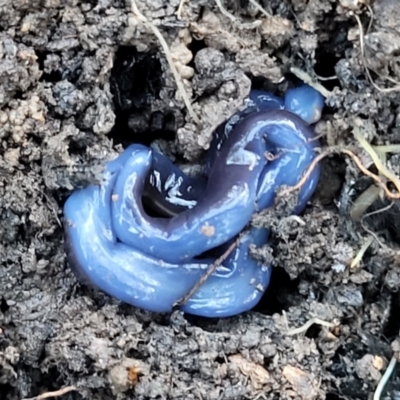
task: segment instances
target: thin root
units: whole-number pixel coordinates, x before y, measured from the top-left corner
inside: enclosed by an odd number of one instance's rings
[[[371,216],[386,212],[387,211],[396,203],[393,200],[391,203],[384,207],[366,214],[362,217],[361,221],[361,225],[364,230],[372,236],[382,249],[383,247],[384,249],[384,244],[383,244],[375,233],[367,227],[365,223],[365,219]]]
[[[327,156],[338,151],[334,148],[331,149],[329,149],[324,152],[320,154],[314,159],[305,173],[296,185],[288,188],[282,191],[280,195],[286,195],[298,190],[304,185],[314,170],[319,162]]]
[[[363,137],[358,128],[355,128],[353,134],[360,144],[369,155],[372,159],[379,173],[383,176],[390,180],[395,186],[398,192],[400,193],[400,181],[398,177],[384,166],[379,156],[374,149],[367,140]]]
[[[299,334],[306,331],[314,324],[316,324],[330,328],[332,328],[337,326],[340,324],[337,322],[335,323],[326,321],[321,319],[317,317],[313,317],[305,323],[305,324],[298,328],[292,329],[286,332],[286,335],[291,336]]]
[[[314,80],[313,79],[308,73],[296,67],[290,67],[290,71],[298,78],[305,83],[312,87],[316,90],[323,96],[328,99],[333,94],[322,85]],[[290,61],[288,57],[282,53],[279,52],[277,55],[284,63],[290,63]]]
[[[291,193],[300,189],[304,185],[311,174],[316,167],[319,162],[327,156],[331,154],[338,153],[342,153],[350,156],[356,165],[360,170],[363,174],[369,177],[375,181],[383,190],[385,194],[389,199],[396,200],[400,200],[400,183],[395,175],[386,169],[379,161],[381,169],[382,175],[389,178],[395,185],[399,192],[395,193],[391,192],[386,185],[381,179],[379,175],[374,174],[364,167],[361,161],[358,156],[354,154],[351,150],[340,148],[332,147],[317,156],[313,161],[303,176],[296,185],[286,189],[281,192],[281,195],[287,195]],[[377,167],[379,171],[379,167],[377,166]]]
[[[59,397],[70,392],[79,390],[74,386],[69,386],[55,391],[43,393],[35,397],[22,399],[23,400],[42,400],[54,397]]]
[[[341,152],[348,155],[352,158],[354,162],[364,175],[365,175],[373,179],[383,190],[388,198],[396,200],[400,199],[400,192],[396,193],[392,193],[387,187],[385,183],[383,182],[379,176],[371,172],[363,166],[361,160],[353,153],[350,150],[342,149]]]
[[[177,86],[178,91],[181,95],[189,114],[193,120],[198,124],[200,124],[200,121],[193,109],[188,96],[185,89],[184,84],[181,77],[178,72],[172,58],[168,45],[165,40],[159,29],[140,12],[136,4],[135,0],[131,0],[131,7],[132,13],[140,19],[142,23],[152,30],[155,35],[159,41],[161,46],[164,51],[166,58],[171,70]]]
[[[323,96],[326,98],[331,97],[332,93],[319,83],[314,81],[309,74],[308,74],[302,70],[296,67],[291,67],[290,70],[294,75],[300,79],[305,83],[312,87],[316,90]]]

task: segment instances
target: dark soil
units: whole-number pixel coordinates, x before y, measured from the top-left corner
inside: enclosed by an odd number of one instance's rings
[[[348,157],[340,153],[323,159],[323,172],[316,195],[302,216],[293,218],[281,212],[266,213],[256,222],[270,225],[273,235],[270,247],[256,251],[260,257],[273,251],[274,269],[271,285],[257,309],[234,318],[213,321],[180,314],[158,315],[138,310],[78,283],[67,264],[64,249],[62,205],[72,190],[97,181],[105,162],[131,142],[158,145],[174,157],[196,163],[208,146],[213,130],[236,111],[251,88],[263,88],[280,95],[300,81],[290,70],[297,67],[330,92],[324,114],[315,128],[324,147],[350,148],[373,173],[376,167],[353,137],[354,125],[359,126],[367,140],[374,145],[400,143],[400,64],[400,6],[398,0],[381,0],[367,6],[365,1],[293,0],[258,1],[273,17],[266,17],[248,1],[223,2],[230,17],[212,0],[137,0],[138,9],[159,28],[169,47],[201,125],[197,125],[189,116],[158,39],[123,0],[0,0],[0,399],[19,400],[74,385],[77,389],[61,397],[68,399],[370,399],[398,344],[400,301],[399,205],[395,202],[390,208],[355,222],[350,216],[355,199],[373,183]],[[400,380],[395,370],[381,399],[395,399],[400,397]],[[386,156],[387,168],[400,175],[399,153]],[[389,206],[391,202],[381,195],[363,214]],[[352,260],[372,234],[373,239],[358,265],[351,267]],[[310,326],[301,332],[291,331],[312,320]],[[359,19],[365,34],[360,47]]]

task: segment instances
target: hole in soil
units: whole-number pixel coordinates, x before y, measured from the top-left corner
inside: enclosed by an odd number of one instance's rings
[[[153,53],[139,53],[136,48],[122,46],[117,52],[110,80],[115,108],[116,120],[114,128],[109,135],[113,140],[115,144],[121,144],[125,147],[129,144],[134,142],[148,145],[157,138],[172,140],[175,135],[175,118],[172,112],[151,112],[151,104],[158,99],[162,84],[162,73],[160,61]]]
[[[317,49],[316,56],[316,63],[314,69],[315,73],[322,78],[326,78],[330,77],[335,76],[336,72],[335,71],[335,67],[339,59],[333,53],[322,50],[318,51]],[[339,85],[338,79],[334,79],[330,80],[325,80],[320,82],[326,89],[331,90],[335,87]]]
[[[145,361],[149,356],[147,351],[144,347],[142,345],[140,350],[133,348],[129,349],[126,353],[126,356],[129,358]]]
[[[331,393],[327,393],[326,398],[326,400],[341,400],[343,397],[336,395],[338,394]]]
[[[43,72],[43,73],[39,80],[41,82],[47,82],[54,83],[58,82],[62,79],[62,75],[60,71],[53,71],[49,73]],[[49,52],[37,51],[36,53],[38,58],[37,60],[41,71],[44,71],[45,67],[44,63]]]
[[[345,179],[346,165],[342,157],[336,156],[324,159],[321,163],[321,174],[316,191],[314,195],[324,206],[332,206],[336,207],[335,202],[340,195]]]
[[[192,60],[189,62],[188,66],[195,68],[194,59],[196,54],[201,50],[206,47],[207,47],[204,41],[202,40],[192,40],[192,42],[188,45],[188,49],[192,52],[193,56]]]
[[[42,373],[37,369],[32,368],[27,370],[27,374],[31,379],[31,384],[32,390],[29,397],[37,396],[46,391],[54,391],[60,389],[60,387],[66,386],[69,384],[63,378],[63,374],[58,371],[62,369],[60,365],[59,366],[55,366],[48,369],[47,373]],[[82,396],[77,392],[71,392],[68,397],[75,400],[82,399]],[[0,388],[0,393],[4,393]],[[45,390],[44,390],[43,386],[45,383]]]
[[[398,317],[400,312],[400,304],[399,299],[400,295],[398,291],[392,297],[389,317],[385,326],[383,330],[383,335],[389,339],[394,338],[397,336],[400,329],[400,322]]]
[[[0,385],[0,392],[2,397],[1,398],[8,399],[8,398],[12,399],[14,398],[18,398],[18,397],[15,392],[15,388],[11,387],[13,386],[9,384],[4,384]],[[0,375],[1,373],[1,369],[3,368],[0,368]]]
[[[3,298],[5,297],[2,297],[0,303],[0,310],[3,314],[4,313],[7,311],[8,311],[9,307],[5,299]]]
[[[215,359],[215,363],[216,362],[221,365],[222,365],[226,364],[226,360],[225,357],[219,356],[218,355]]]
[[[374,232],[379,232],[386,239],[400,246],[400,231],[398,228],[400,224],[400,207],[398,203],[394,203],[389,209],[383,210],[382,212],[378,212],[391,204],[387,199],[378,199],[366,210],[366,214],[367,213],[377,212],[376,213],[366,217],[364,220]]]
[[[365,347],[359,342],[349,342],[338,348],[332,360],[332,365],[326,369],[336,377],[340,378],[341,386],[334,389],[343,396],[339,396],[339,398],[344,397],[354,399],[367,398],[367,393],[363,392],[366,390],[364,383],[361,379],[357,379],[349,374],[348,369],[348,364],[344,361],[344,356],[350,360],[360,360],[365,353]],[[332,399],[338,398],[334,393]]]
[[[280,313],[284,310],[293,305],[291,299],[293,295],[297,295],[298,279],[292,280],[290,278],[283,268],[274,268],[271,275],[271,280],[268,288],[265,294],[254,310],[266,315],[271,315],[275,313]]]
[[[312,324],[309,329],[306,330],[305,336],[311,339],[316,339],[321,331],[321,326],[317,324]]]

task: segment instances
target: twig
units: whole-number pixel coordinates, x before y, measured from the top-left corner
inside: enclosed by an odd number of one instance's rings
[[[383,390],[393,372],[397,362],[397,361],[394,355],[391,359],[389,364],[377,387],[374,394],[373,399],[374,400],[380,400],[382,393]]]
[[[225,260],[236,247],[239,243],[241,238],[241,234],[228,248],[219,258],[217,258],[215,262],[209,266],[206,272],[196,283],[188,293],[176,302],[173,306],[173,308],[180,307],[186,303],[194,294],[208,279]]]
[[[189,114],[194,121],[199,125],[200,121],[193,109],[185,89],[184,84],[181,77],[178,72],[175,65],[170,51],[168,45],[165,40],[159,29],[140,12],[136,4],[135,0],[131,0],[131,5],[132,13],[140,19],[142,23],[150,28],[159,41],[161,46],[164,51],[167,61],[170,67],[177,86],[178,91],[181,95]]]
[[[334,323],[326,321],[323,320],[317,317],[313,317],[305,323],[305,324],[298,328],[292,329],[286,332],[286,335],[291,336],[307,331],[313,324],[316,324],[331,328],[335,327],[339,325],[339,323]]]
[[[56,391],[49,392],[43,393],[37,396],[30,398],[25,398],[21,400],[42,400],[53,397],[59,397],[72,391],[77,391],[78,389],[74,386],[67,386],[67,387],[60,389]]]

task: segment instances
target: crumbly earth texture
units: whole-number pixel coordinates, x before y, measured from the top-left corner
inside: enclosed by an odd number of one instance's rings
[[[360,399],[370,399],[392,356],[400,350],[398,341],[400,301],[399,205],[379,195],[357,220],[351,217],[357,199],[372,183],[341,149],[350,149],[372,173],[378,170],[353,133],[357,130],[372,145],[400,144],[400,8],[397,0],[376,0],[373,4],[359,0],[274,0],[270,1],[144,0],[115,0],[0,0],[0,399],[25,399],[61,389],[62,399]],[[105,161],[113,158],[126,145],[135,142],[156,146],[177,160],[196,166],[207,148],[214,129],[238,110],[251,87],[270,90],[279,95],[298,83],[298,70],[326,89],[328,106],[315,129],[321,137],[322,150],[338,149],[322,161],[323,171],[317,192],[302,216],[291,217],[288,212],[295,201],[294,193],[279,195],[275,208],[254,217],[254,224],[271,227],[272,239],[268,246],[251,251],[261,259],[273,259],[273,279],[265,296],[255,310],[233,318],[214,320],[189,317],[177,312],[170,315],[157,315],[138,310],[78,283],[67,264],[64,247],[62,205],[72,190],[98,181]],[[399,398],[400,379],[393,373],[381,399]],[[382,161],[399,177],[399,157],[397,149]],[[155,29],[161,32],[183,90],[178,90],[175,77]],[[366,251],[354,262],[361,249]]]

